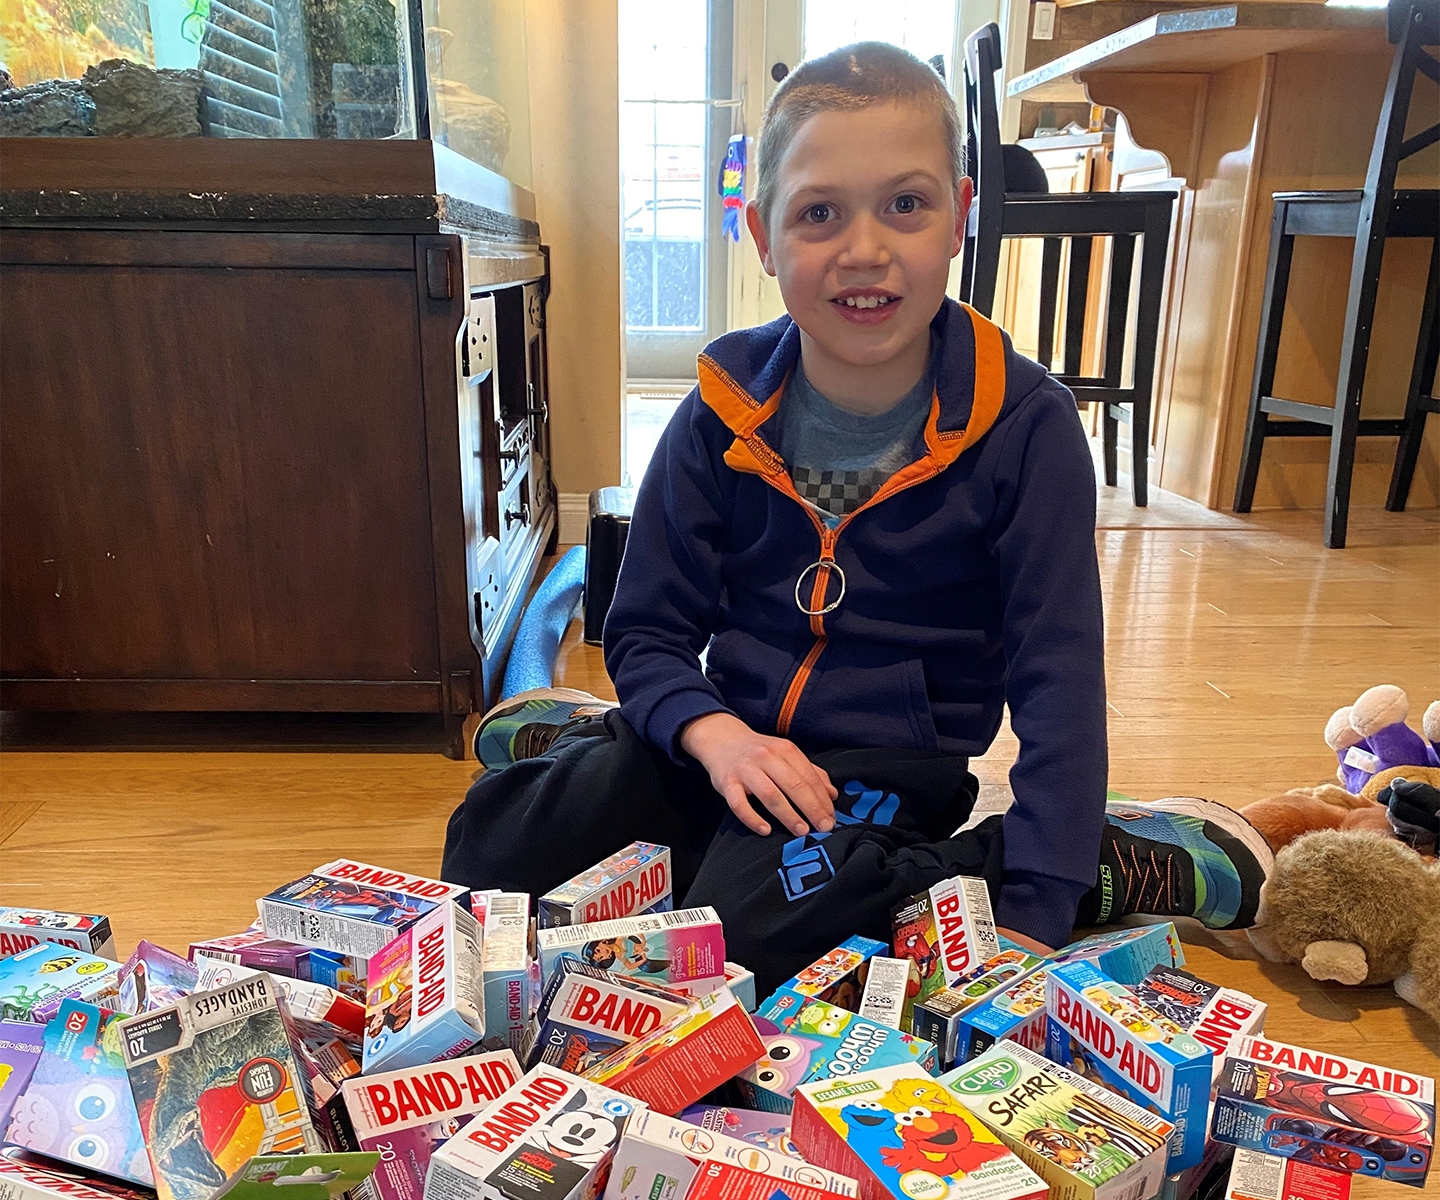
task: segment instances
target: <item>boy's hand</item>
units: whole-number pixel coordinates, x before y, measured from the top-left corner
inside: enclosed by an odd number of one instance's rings
[[[752,807],[749,797],[754,796],[766,809],[797,836],[805,834],[811,826],[823,833],[833,829],[833,802],[838,793],[825,772],[813,764],[795,744],[786,739],[758,734],[730,713],[712,713],[692,720],[683,728],[680,739],[681,747],[704,766],[716,791],[724,797],[732,811],[748,828],[762,836],[770,834],[770,826]]]

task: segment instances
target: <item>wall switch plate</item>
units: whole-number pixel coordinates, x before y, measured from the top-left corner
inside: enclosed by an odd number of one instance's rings
[[[1034,10],[1032,36],[1034,40],[1053,40],[1057,6],[1053,0],[1038,0],[1033,6]]]

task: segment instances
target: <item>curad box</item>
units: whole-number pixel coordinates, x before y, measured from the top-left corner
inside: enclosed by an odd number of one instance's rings
[[[1014,1043],[1001,1043],[939,1080],[1051,1187],[1051,1200],[1131,1200],[1155,1196],[1164,1182],[1167,1140],[1173,1128],[1169,1122]]]
[[[791,1137],[808,1162],[858,1179],[862,1200],[1044,1200],[1049,1188],[946,1088],[914,1066],[901,1066],[865,1072],[849,1077],[801,1085],[796,1091]]]

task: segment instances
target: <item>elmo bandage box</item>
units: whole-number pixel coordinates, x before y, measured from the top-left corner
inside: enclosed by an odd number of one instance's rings
[[[956,877],[944,881],[898,905],[891,914],[895,956],[914,960],[920,976],[918,998],[928,997],[941,987],[953,987],[977,967],[1000,952],[987,887],[982,878]]]
[[[479,930],[469,908],[445,902],[409,927],[368,961],[363,1064],[366,1072],[420,1065],[460,1054],[483,1038],[482,948]]]
[[[538,903],[538,921],[540,929],[615,919],[644,913],[666,911],[672,908],[670,851],[668,847],[637,841],[541,897]]]
[[[521,1073],[513,1052],[507,1050],[347,1080],[343,1088],[344,1101],[359,1145],[363,1150],[378,1150],[382,1155],[379,1167],[368,1182],[356,1190],[356,1200],[421,1200],[427,1167],[435,1147],[463,1128],[474,1114],[484,1109],[518,1081]]]
[[[644,1037],[624,1047],[588,1070],[587,1077],[634,1096],[653,1109],[673,1116],[755,1062],[765,1050],[750,1016],[724,986],[690,1003],[685,1011]]]
[[[1131,1200],[1156,1196],[1164,1182],[1167,1140],[1173,1128],[1166,1120],[1014,1043],[1000,1044],[939,1080],[1013,1151],[1051,1185],[1052,1195],[1073,1200]]]
[[[325,865],[258,900],[262,929],[268,937],[315,947],[336,953],[368,959],[413,923],[447,902],[468,900],[468,889],[456,885],[343,859]]]
[[[1086,961],[1075,961],[1048,969],[1046,982],[1047,1058],[1162,1115],[1174,1125],[1166,1173],[1178,1172],[1200,1161],[1204,1152],[1212,1063],[1211,1050],[1186,1033],[1172,1033],[1156,1023],[1129,989],[1105,976]]]
[[[1204,981],[1176,967],[1156,966],[1132,989],[1142,1004],[1176,1029],[1190,1034],[1212,1050],[1215,1076],[1219,1073],[1231,1041],[1237,1037],[1258,1034],[1263,1027],[1268,1005],[1244,993]]]
[[[842,1078],[806,1084],[796,1090],[791,1136],[808,1163],[854,1177],[859,1183],[861,1200],[1045,1200],[1048,1187],[947,1089],[913,1065],[878,1069]]]
[[[431,1159],[424,1190],[425,1200],[593,1200],[603,1187],[613,1155],[629,1118],[642,1107],[635,1099],[544,1065],[531,1071],[435,1151]]]
[[[724,939],[720,919],[713,908],[705,907],[540,930],[537,938],[543,979],[548,983],[561,960],[569,958],[621,975],[702,995],[724,982]]]
[[[1241,1038],[1232,1048],[1217,1079],[1211,1136],[1239,1147],[1287,1158],[1299,1158],[1338,1170],[1423,1187],[1433,1152],[1436,1116],[1433,1078],[1256,1037]]]
[[[49,942],[108,959],[114,957],[114,943],[108,916],[76,914],[54,911],[11,907],[0,909],[0,958],[9,957],[40,942]]]
[[[722,1196],[736,1200],[771,1200],[778,1192],[793,1200],[823,1200],[827,1197],[857,1197],[859,1188],[855,1180],[764,1148],[644,1109],[630,1120],[617,1150],[605,1200],[650,1200],[654,1197],[683,1200]]]

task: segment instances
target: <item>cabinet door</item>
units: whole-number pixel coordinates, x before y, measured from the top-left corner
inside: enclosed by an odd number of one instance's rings
[[[434,681],[439,674],[414,271],[398,269],[251,269],[202,266],[6,266],[0,313],[8,347],[0,362],[5,417],[0,424],[0,617],[5,633],[0,668],[9,677],[143,679]],[[79,235],[122,239],[132,262],[156,235]]]

